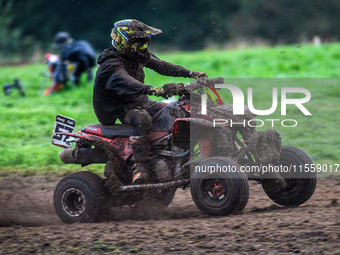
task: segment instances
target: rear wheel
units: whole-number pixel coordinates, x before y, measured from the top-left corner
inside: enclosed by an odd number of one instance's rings
[[[249,189],[248,180],[246,174],[240,171],[240,166],[234,161],[225,157],[212,157],[202,162],[196,170],[192,173],[190,186],[192,198],[197,207],[204,213],[210,215],[226,215],[241,212],[246,206],[249,196]],[[211,173],[214,168],[215,173]]]
[[[287,186],[279,189],[273,185],[270,179],[267,179],[262,182],[263,189],[270,199],[274,201],[274,202],[283,206],[298,206],[308,201],[315,191],[317,180],[316,172],[312,170],[313,163],[310,157],[302,150],[292,146],[283,146],[282,151],[280,157],[280,165],[285,166],[291,169],[290,173],[283,172],[279,174],[283,177]]]
[[[54,192],[54,207],[60,219],[65,223],[84,222],[94,222],[99,221],[103,215],[106,207],[105,203],[108,197],[108,193],[105,188],[103,179],[97,175],[90,172],[82,171],[70,174],[64,177],[57,185]]]

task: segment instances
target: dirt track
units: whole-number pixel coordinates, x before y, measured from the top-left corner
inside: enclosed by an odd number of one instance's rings
[[[309,202],[297,208],[285,208],[277,206],[267,198],[260,185],[250,182],[250,198],[247,206],[242,214],[225,217],[209,217],[202,214],[192,202],[189,190],[185,191],[179,190],[173,203],[166,211],[152,215],[137,215],[133,209],[128,208],[114,209],[112,218],[109,222],[92,224],[62,224],[54,212],[52,201],[53,190],[59,178],[25,177],[27,178],[0,178],[0,254],[77,254],[130,253],[159,254],[163,253],[184,254],[297,254],[340,254],[340,178],[326,179],[320,179],[315,194]]]

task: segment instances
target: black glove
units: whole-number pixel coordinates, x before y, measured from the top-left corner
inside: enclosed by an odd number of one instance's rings
[[[192,71],[189,73],[189,77],[192,78],[196,79],[201,78],[206,78],[208,77],[205,72],[196,72]]]
[[[186,91],[186,89],[183,83],[168,83],[163,86],[164,89],[167,96],[168,95],[170,97],[177,95],[182,96]]]

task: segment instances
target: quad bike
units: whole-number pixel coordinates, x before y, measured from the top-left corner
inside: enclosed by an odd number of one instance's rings
[[[200,106],[192,99],[200,95],[192,91],[199,90],[206,84],[210,86],[224,82],[222,78],[199,80],[186,85],[188,92],[177,101],[169,104],[153,116],[153,128],[151,133],[152,145],[150,160],[152,167],[151,180],[146,184],[132,184],[132,144],[137,139],[134,127],[121,124],[110,126],[96,124],[87,126],[77,133],[73,133],[75,124],[74,120],[57,114],[52,143],[65,148],[60,154],[61,161],[68,164],[80,164],[84,166],[95,163],[105,163],[104,179],[91,172],[81,171],[67,175],[57,184],[54,194],[54,204],[56,212],[62,221],[67,223],[80,222],[92,222],[100,220],[114,207],[127,205],[135,209],[144,208],[160,210],[169,206],[173,199],[177,188],[190,189],[193,200],[198,208],[204,213],[210,215],[224,215],[240,213],[246,206],[249,196],[248,180],[257,180],[261,183],[267,195],[275,202],[284,206],[297,206],[307,201],[313,194],[316,184],[316,174],[302,170],[292,174],[263,174],[242,172],[242,167],[248,167],[262,164],[293,167],[304,170],[313,161],[301,150],[291,146],[281,146],[280,136],[273,131],[259,133],[252,129],[234,129],[227,125],[217,129],[211,125],[211,118],[218,116],[226,116],[231,105],[211,106],[212,111],[204,116],[200,116]],[[223,136],[225,146],[214,148],[214,143],[222,139],[216,136],[217,132]],[[212,169],[212,167],[219,169],[232,169],[232,171],[195,171],[199,169]]]

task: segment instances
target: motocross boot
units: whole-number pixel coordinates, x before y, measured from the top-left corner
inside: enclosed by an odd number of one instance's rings
[[[151,143],[150,136],[140,136],[133,145],[133,149],[134,153],[133,158],[134,164],[132,168],[133,168],[133,172],[132,183],[135,184],[139,184],[146,183],[149,181],[150,173],[150,166],[148,162],[151,148]]]
[[[149,178],[149,172],[145,166],[146,163],[135,163],[133,166],[133,174],[132,183],[135,184],[144,184],[148,182]]]
[[[124,122],[123,123],[131,125],[136,127],[136,133],[137,137],[132,138],[133,158],[134,163],[133,170],[133,175],[132,182],[136,184],[145,183],[149,182],[149,172],[150,168],[149,163],[149,159],[151,148],[151,142],[150,133],[152,125],[152,119],[150,115],[146,110],[142,109],[132,109],[128,111],[124,118]]]

